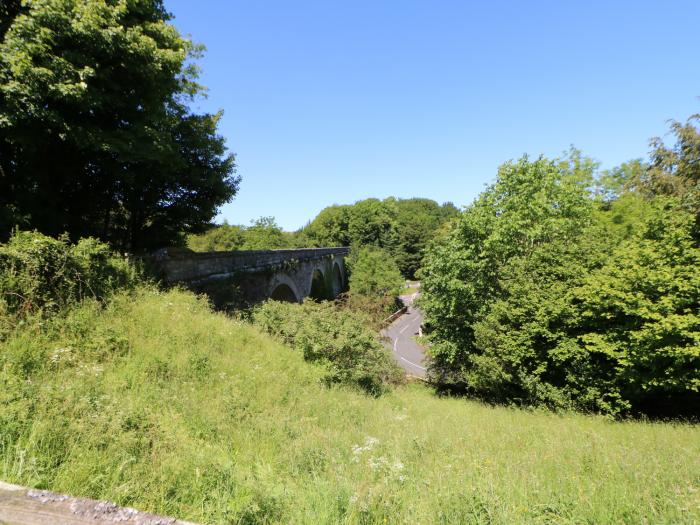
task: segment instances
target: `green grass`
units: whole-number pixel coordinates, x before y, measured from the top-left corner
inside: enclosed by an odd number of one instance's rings
[[[495,408],[461,399],[440,399],[420,385],[409,385],[377,399],[346,388],[325,388],[320,381],[325,372],[248,325],[211,313],[203,302],[184,292],[157,293],[145,290],[134,296],[120,295],[104,310],[90,303],[55,321],[26,323],[0,346],[0,478],[5,481],[97,498],[194,521],[217,523],[700,523],[700,428],[693,425],[612,421],[597,417]]]

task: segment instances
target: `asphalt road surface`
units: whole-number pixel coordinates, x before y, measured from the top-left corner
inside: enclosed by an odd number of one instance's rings
[[[418,335],[423,319],[422,313],[412,306],[413,299],[419,294],[400,297],[408,307],[408,311],[383,330],[383,335],[387,337],[394,357],[398,363],[408,374],[422,378],[426,376],[425,355],[423,348],[413,338]]]

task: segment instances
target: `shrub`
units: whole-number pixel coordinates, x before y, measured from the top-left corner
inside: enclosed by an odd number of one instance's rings
[[[381,296],[369,296],[348,292],[350,293],[343,294],[337,299],[336,304],[339,308],[348,310],[358,318],[363,319],[367,326],[376,331],[380,330],[383,326],[383,321],[390,315],[402,307],[402,303],[398,297],[389,295]]]
[[[103,299],[116,289],[133,286],[139,279],[139,271],[125,259],[112,254],[108,246],[92,238],[81,239],[77,244],[70,244],[66,237],[55,239],[36,232],[24,232],[16,231],[6,245],[0,245],[0,313],[20,315],[42,311],[55,311],[76,303],[87,297]]]
[[[378,395],[386,391],[389,384],[400,382],[402,375],[392,358],[379,341],[376,334],[364,324],[364,320],[346,310],[340,310],[331,303],[317,303],[313,301],[307,301],[301,304],[268,301],[254,310],[252,316],[253,322],[267,332],[277,337],[290,346],[301,351],[307,361],[322,362],[328,368],[327,381],[331,383],[339,383],[356,385],[368,393]]]

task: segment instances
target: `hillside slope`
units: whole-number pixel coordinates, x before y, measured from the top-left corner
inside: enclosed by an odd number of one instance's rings
[[[248,325],[211,312],[205,303],[187,292],[143,290],[137,294],[116,296],[105,310],[89,302],[61,319],[18,327],[0,347],[0,480],[120,503],[193,521],[217,523],[610,523],[696,523],[700,521],[700,427],[688,425],[636,422],[615,423],[602,418],[494,408],[463,400],[438,398],[422,386],[408,386],[376,399],[346,388],[326,388],[320,383],[323,371]]]

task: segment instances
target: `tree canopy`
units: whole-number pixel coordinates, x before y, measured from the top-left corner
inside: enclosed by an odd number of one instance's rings
[[[245,250],[258,250],[281,249],[303,247],[303,243],[295,233],[284,231],[275,221],[273,217],[260,217],[259,219],[252,221],[250,226],[230,225],[226,222],[221,225],[216,225],[204,233],[187,236],[187,246],[194,251],[222,251]]]
[[[227,154],[223,138],[216,133],[220,114],[193,114],[188,103],[204,91],[197,80],[196,60],[203,49],[179,34],[160,0],[105,2],[101,0],[41,0],[21,4],[15,1],[3,2],[0,18],[0,236],[7,238],[12,227],[34,228],[53,236],[67,231],[72,238],[94,235],[123,250],[137,251],[178,242],[182,232],[204,231],[220,206],[232,198],[238,187],[233,155]]]
[[[458,209],[451,203],[439,204],[432,200],[419,198],[407,199],[388,198],[384,200],[374,199],[366,199],[350,205],[335,205],[323,209],[312,222],[299,233],[312,246],[336,246],[340,245],[358,247],[374,246],[386,250],[397,263],[401,272],[405,277],[412,278],[420,265],[424,250],[445,222],[458,215]]]
[[[444,236],[429,249],[422,274],[422,302],[431,339],[431,375],[437,383],[491,400],[579,409],[614,414],[635,412],[686,414],[696,412],[700,402],[700,250],[696,233],[698,211],[694,185],[700,150],[686,146],[696,138],[697,130],[673,124],[679,143],[670,148],[655,140],[650,162],[635,161],[599,175],[595,163],[573,151],[564,159],[526,158],[504,164],[499,170],[497,180],[470,205]]]

